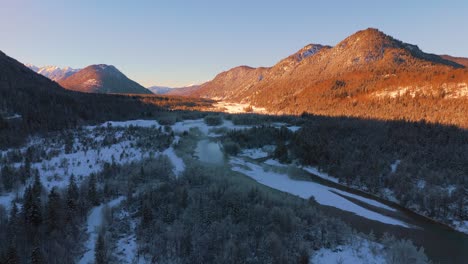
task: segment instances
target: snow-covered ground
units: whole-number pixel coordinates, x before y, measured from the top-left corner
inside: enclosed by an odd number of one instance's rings
[[[132,121],[119,122],[109,121],[97,126],[89,126],[85,128],[86,133],[77,133],[73,135],[75,137],[71,153],[65,153],[63,143],[55,144],[56,140],[52,137],[47,140],[43,138],[36,138],[32,139],[23,147],[18,149],[21,153],[25,153],[28,147],[35,146],[43,147],[49,152],[55,152],[49,159],[45,159],[31,164],[31,169],[37,169],[41,182],[48,192],[54,187],[63,188],[68,185],[70,176],[74,175],[78,183],[93,173],[101,172],[105,163],[121,165],[139,161],[148,158],[163,154],[168,156],[174,167],[174,173],[176,176],[181,174],[185,167],[184,163],[174,152],[172,147],[160,152],[143,149],[136,144],[138,138],[124,133],[129,126],[159,129],[159,125],[156,121],[148,120],[130,120]],[[0,194],[0,204],[9,209],[12,201],[18,196],[22,197],[25,185],[12,192]],[[114,140],[113,144],[103,144],[103,139],[110,136]],[[117,128],[117,130],[94,130],[97,128],[106,128],[111,127]],[[81,140],[93,142],[86,146],[82,144]],[[11,166],[18,168],[23,164],[21,163],[15,163]],[[29,179],[27,186],[33,179]],[[176,136],[174,143],[179,139]],[[5,155],[6,151],[0,154]]]
[[[132,126],[137,127],[144,127],[149,128],[153,127],[158,128],[162,126],[155,120],[130,120],[128,121],[109,121],[97,126],[97,127],[105,127],[110,126],[115,127],[119,127],[123,128]],[[88,128],[92,129],[96,127],[96,126],[88,126]]]
[[[123,195],[105,204],[102,204],[93,208],[87,219],[87,229],[86,231],[88,235],[88,239],[85,243],[86,252],[83,255],[78,262],[78,264],[83,264],[94,263],[95,250],[95,246],[97,238],[99,233],[99,229],[103,224],[103,210],[106,205],[111,208],[117,206],[124,200]]]
[[[264,114],[267,113],[266,109],[253,106],[249,104],[233,103],[220,101],[213,105],[217,110],[233,114],[244,113],[249,113],[247,112],[254,113],[260,113]],[[252,110],[250,111],[247,110]]]
[[[359,200],[370,205],[385,209],[386,210],[392,211],[396,212],[397,210],[394,208],[390,207],[386,205],[371,199],[366,198],[361,196],[339,190],[334,190],[334,192],[336,192],[346,196],[349,197]]]
[[[233,124],[233,122],[229,120],[223,120],[223,124],[222,124],[218,126],[208,126],[203,119],[198,119],[194,120],[186,120],[179,122],[178,122],[173,125],[172,126],[172,130],[176,133],[182,133],[186,131],[188,131],[193,128],[197,128],[198,129],[205,135],[213,136],[217,136],[218,135],[214,133],[210,133],[210,130],[223,128],[231,130],[240,130],[245,129],[252,128],[252,126],[241,125],[237,125]]]
[[[398,167],[401,162],[401,160],[397,160],[392,164],[390,166],[392,174],[393,173],[395,173],[398,168]]]
[[[132,141],[124,141],[97,149],[82,150],[67,154],[62,153],[48,160],[43,160],[39,162],[31,164],[31,168],[38,170],[40,176],[41,182],[48,192],[54,187],[63,188],[68,185],[70,176],[74,175],[78,182],[92,173],[100,172],[104,163],[109,163],[124,164],[140,160],[149,157],[150,153],[141,152],[142,150],[133,146]],[[0,197],[0,203],[9,208],[11,201],[17,196],[11,192]],[[22,197],[22,192],[24,185],[18,191],[18,195]],[[21,164],[13,164],[17,167]]]
[[[292,126],[286,123],[285,123],[276,122],[271,125],[277,128],[280,128],[284,126],[285,127],[291,131],[294,132],[298,131],[301,127],[299,126]]]
[[[343,246],[339,246],[336,250],[327,249],[323,248],[318,251],[313,255],[311,259],[311,263],[318,264],[356,264],[360,263],[365,264],[383,264],[387,263],[384,257],[381,253],[383,246],[380,244],[362,239],[357,238],[357,241],[353,244]]]
[[[411,228],[408,224],[402,221],[371,211],[356,204],[337,194],[340,193],[355,198],[353,194],[348,193],[313,182],[307,181],[293,180],[286,175],[264,170],[261,166],[245,161],[239,158],[234,158],[229,161],[233,165],[232,170],[239,172],[253,179],[262,184],[281,191],[296,195],[302,198],[307,199],[313,196],[318,203],[323,205],[335,207],[342,210],[351,212],[368,219],[381,222],[387,224],[401,226],[407,228]],[[371,205],[387,210],[388,207],[375,201],[372,201]],[[366,203],[370,202],[369,199],[363,198],[361,196],[360,200]]]
[[[349,197],[354,198],[371,205],[385,209],[391,211],[396,211],[396,209],[392,208],[374,200],[362,197],[362,196],[355,195],[351,193],[345,192],[338,190],[334,191],[336,192],[345,195]],[[304,170],[322,178],[336,183],[339,183],[338,179],[327,174],[322,172],[317,168],[309,166],[305,166],[307,167],[303,167]]]
[[[6,117],[4,117],[5,120],[9,120],[22,118],[22,116],[18,114],[14,114],[14,115]]]
[[[468,235],[468,221],[454,221],[455,229]]]
[[[306,171],[322,178],[333,182],[337,183],[340,181],[336,178],[331,176],[326,173],[320,171],[318,168],[310,166],[303,166],[305,167],[301,167]]]
[[[280,163],[278,160],[274,159],[269,159],[264,162],[264,163],[271,166],[282,167],[288,167],[288,165]]]
[[[171,147],[167,149],[163,152],[163,154],[168,156],[170,160],[174,167],[173,170],[173,172],[177,177],[181,175],[185,169],[185,164],[183,160],[175,154],[174,149],[171,145]]]
[[[125,230],[120,237],[115,243],[113,251],[113,255],[116,259],[116,263],[129,264],[142,264],[151,263],[150,259],[147,259],[143,256],[138,254],[138,245],[136,231],[138,223],[138,220],[132,219],[129,212],[123,209],[117,213],[117,220],[120,224],[128,220],[128,229]]]
[[[245,149],[238,155],[242,156],[247,157],[254,159],[263,158],[268,156],[269,154],[263,150],[261,149]]]

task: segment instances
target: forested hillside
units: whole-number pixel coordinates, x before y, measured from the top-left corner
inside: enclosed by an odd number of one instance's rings
[[[365,118],[392,120],[426,121],[468,127],[468,71],[464,65],[467,59],[433,55],[423,52],[415,45],[405,43],[374,29],[366,29],[353,34],[333,47],[314,45],[310,45],[272,67],[266,68],[237,67],[220,74],[214,79],[202,85],[189,95],[194,96],[211,98],[263,107],[270,113],[299,115],[305,113],[333,116],[351,116]],[[298,56],[306,51],[307,56]]]
[[[175,97],[165,97],[151,96],[141,97],[137,95],[113,95],[89,94],[65,90],[56,83],[43,76],[36,73],[17,61],[0,52],[0,147],[15,145],[22,143],[26,135],[75,127],[87,123],[103,122],[109,120],[122,120],[134,118],[157,116],[159,112],[171,109],[181,110],[209,108],[211,104],[209,100],[191,100]]]

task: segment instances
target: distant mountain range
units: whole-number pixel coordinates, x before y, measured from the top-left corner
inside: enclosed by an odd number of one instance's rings
[[[182,95],[187,95],[196,90],[201,86],[199,85],[189,85],[191,86],[179,87],[175,87],[155,86],[146,88],[155,94],[162,95],[162,94],[169,95],[179,95],[184,96]]]
[[[20,144],[24,140],[26,135],[43,131],[51,131],[75,127],[87,122],[102,122],[108,120],[137,119],[148,115],[152,116],[164,109],[158,99],[142,102],[143,97],[133,96],[126,96],[110,94],[94,94],[78,92],[65,89],[55,82],[38,73],[0,51],[0,147]],[[108,70],[116,75],[116,79],[121,79],[123,83],[133,83],[126,81],[115,69]],[[106,74],[102,74],[104,83],[107,83]],[[106,69],[110,66],[95,66]],[[145,92],[151,93],[143,88]]]
[[[152,92],[152,93],[157,94],[166,94],[172,90],[172,89],[176,89],[174,88],[162,86],[150,86],[152,87],[148,87],[146,88]]]
[[[265,109],[270,114],[312,114],[332,116],[352,116],[362,118],[421,120],[451,124],[457,124],[468,128],[468,69],[468,58],[453,57],[448,55],[436,55],[423,52],[416,45],[405,43],[385,34],[377,29],[371,28],[354,33],[334,46],[310,44],[272,66],[255,68],[247,66],[239,66],[219,74],[212,80],[200,85],[180,88],[154,86],[147,89],[128,78],[113,66],[101,64],[89,66],[80,70],[66,68],[46,67],[40,68],[29,65],[31,69],[57,81],[63,88],[88,93],[103,93],[162,94],[214,99],[243,104]]]
[[[73,69],[69,67],[62,68],[55,66],[38,67],[31,64],[25,64],[28,68],[52,80],[57,82],[66,89],[90,93],[113,93],[136,94],[151,94],[152,92],[128,78],[115,67],[111,65],[102,64],[96,65],[91,65],[83,69]]]
[[[62,68],[55,66],[50,66],[38,67],[34,65],[30,64],[25,64],[27,67],[36,72],[54,81],[58,81],[60,80],[68,77],[79,71],[81,69],[75,69],[68,67]]]

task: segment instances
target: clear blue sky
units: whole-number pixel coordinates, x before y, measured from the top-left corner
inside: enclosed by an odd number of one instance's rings
[[[239,65],[270,66],[309,43],[316,43],[333,45],[358,30],[370,27],[375,27],[403,41],[415,44],[427,52],[468,57],[468,1],[399,0],[389,1],[375,1],[365,0],[345,1],[329,0],[325,1],[299,0],[278,1],[248,0],[195,0],[191,1],[169,0],[73,0],[2,0],[0,7],[0,50],[24,63],[32,63],[39,66],[48,65],[69,66],[77,68],[92,64],[103,63],[114,65],[131,78],[145,86],[158,85],[178,86],[206,81],[213,78],[217,73]]]

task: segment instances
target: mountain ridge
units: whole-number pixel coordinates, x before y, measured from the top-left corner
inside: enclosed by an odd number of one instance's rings
[[[153,93],[159,95],[183,95],[190,92],[190,91],[198,89],[200,85],[194,84],[195,85],[191,85],[179,87],[157,86],[158,85],[147,87],[148,91],[149,90]]]
[[[113,65],[98,64],[88,66],[72,75],[59,81],[59,84],[66,89],[90,93],[112,93],[135,94],[151,94],[153,93],[136,82],[130,79],[121,72]]]
[[[32,70],[52,80],[57,82],[72,75],[80,70],[81,69],[74,69],[70,67],[65,67],[63,68],[56,66],[51,65],[47,66],[43,66],[41,67],[26,63],[27,64],[23,64]]]
[[[299,60],[295,60],[302,49],[280,61],[271,67],[259,68],[244,66],[235,67],[219,74],[212,80],[201,85],[199,89],[192,92],[186,96],[216,99],[234,103],[248,104],[266,109],[270,114],[289,114],[298,115],[305,113],[333,116],[351,116],[364,118],[420,120],[425,119],[436,122],[457,123],[468,127],[468,118],[460,115],[461,108],[465,111],[466,105],[461,106],[449,116],[429,105],[439,105],[439,109],[450,108],[448,100],[466,100],[468,96],[468,69],[458,62],[462,61],[423,52],[415,45],[409,44],[391,37],[376,29],[371,28],[356,32],[332,47],[323,46],[308,56]]]

